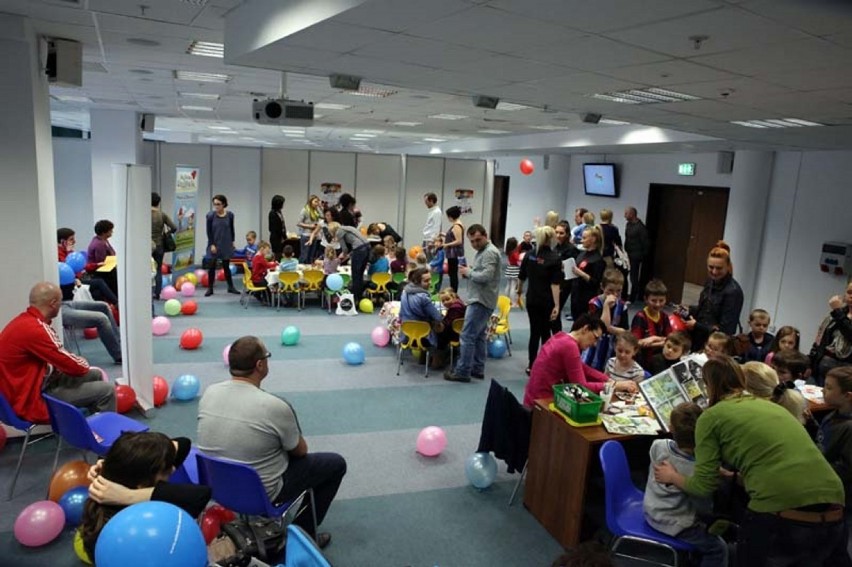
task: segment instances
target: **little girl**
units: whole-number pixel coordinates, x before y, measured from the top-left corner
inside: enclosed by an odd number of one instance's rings
[[[780,351],[799,351],[800,341],[800,332],[795,328],[791,326],[783,326],[778,331],[770,347],[764,362],[767,364],[771,364],[773,358],[776,353]]]
[[[507,258],[507,263],[504,274],[506,281],[506,290],[505,295],[511,298],[511,307],[519,307],[520,299],[517,290],[519,281],[520,263],[520,249],[516,237],[511,237],[506,240],[505,251]]]
[[[734,343],[732,337],[720,331],[716,331],[711,333],[705,346],[704,353],[709,358],[726,356],[734,356],[735,352]]]
[[[629,333],[620,333],[615,338],[615,356],[608,359],[605,368],[605,374],[615,381],[619,381],[632,380],[638,383],[644,378],[644,370],[634,359],[639,350],[639,342],[633,334]]]
[[[325,256],[323,262],[323,271],[326,276],[337,273],[339,265],[338,250],[330,246],[325,249]]]
[[[852,367],[847,366],[834,368],[827,373],[823,392],[825,403],[834,410],[825,417],[820,425],[817,440],[818,445],[826,459],[841,479],[844,485],[846,496],[846,510],[852,503]]]

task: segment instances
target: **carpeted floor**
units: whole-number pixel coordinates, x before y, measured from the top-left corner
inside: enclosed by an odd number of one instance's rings
[[[445,382],[437,370],[424,379],[422,367],[407,359],[398,377],[394,349],[373,347],[369,333],[379,322],[377,314],[349,318],[329,315],[314,302],[301,312],[294,309],[273,310],[254,303],[246,310],[239,306],[235,295],[217,294],[209,298],[198,297],[198,315],[174,318],[169,335],[154,338],[155,371],[171,383],[180,374],[193,373],[201,379],[202,387],[229,378],[222,360],[222,348],[241,335],[252,334],[262,337],[273,356],[264,389],[287,398],[295,407],[311,450],[340,452],[348,461],[348,472],[323,526],[335,539],[324,553],[336,567],[440,567],[546,566],[560,553],[560,546],[523,507],[519,497],[512,508],[506,504],[517,475],[508,475],[502,462],[496,484],[481,493],[467,484],[463,462],[476,448],[489,381],[460,384]],[[48,438],[29,449],[14,500],[3,503],[0,518],[0,566],[80,566],[72,550],[70,530],[44,548],[26,549],[16,542],[11,531],[16,515],[27,505],[46,496],[55,441]],[[487,377],[495,377],[521,397],[526,379],[527,316],[517,310],[511,314],[514,356],[487,362]],[[149,413],[145,420],[152,429],[195,438],[197,402],[171,402]],[[413,450],[418,431],[429,424],[443,427],[450,442],[441,456],[429,460]],[[81,352],[95,365],[102,365],[113,379],[118,372],[99,342],[79,338]],[[0,454],[0,485],[4,493],[21,444],[13,441]],[[181,331],[196,326],[204,332],[204,345],[196,351],[183,351],[177,346]],[[366,364],[350,367],[342,362],[341,349],[349,341],[357,341],[365,348]],[[281,346],[280,333],[286,325],[296,325],[301,331],[301,343],[292,347]],[[79,459],[79,452],[69,449],[62,452],[61,461]]]

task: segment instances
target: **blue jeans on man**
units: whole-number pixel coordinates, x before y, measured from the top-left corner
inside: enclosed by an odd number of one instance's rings
[[[707,532],[705,525],[699,523],[677,534],[677,539],[687,542],[693,545],[700,557],[700,561],[697,563],[698,567],[727,567],[729,563],[728,556],[727,544],[721,537],[713,535]]]
[[[486,354],[486,333],[493,310],[479,303],[471,303],[466,309],[463,328],[460,334],[460,353],[455,369],[451,369],[451,374],[444,376],[453,381],[450,376],[456,376],[455,381],[469,381],[471,376],[476,378],[483,379]]]

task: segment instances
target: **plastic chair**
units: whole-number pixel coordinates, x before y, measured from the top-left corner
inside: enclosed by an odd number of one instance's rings
[[[422,341],[429,336],[431,330],[431,326],[428,322],[420,321],[406,321],[401,323],[400,332],[405,337],[400,337],[398,352],[398,357],[397,376],[399,376],[402,363],[402,354],[404,350],[409,350],[413,348],[417,348],[426,351],[426,367],[424,377],[428,376],[429,366],[429,349],[423,345]]]
[[[615,537],[611,550],[614,555],[619,555],[618,548],[623,541],[630,541],[643,543],[666,549],[671,552],[674,560],[673,566],[678,566],[678,551],[693,552],[695,547],[685,542],[657,531],[647,524],[644,517],[643,504],[644,493],[635,487],[631,479],[627,460],[622,444],[616,441],[608,441],[600,448],[599,455],[604,475],[606,520],[608,529]],[[619,554],[632,559],[643,559],[623,554]]]
[[[0,392],[0,422],[21,431],[25,433],[25,436],[18,459],[13,477],[7,495],[7,500],[11,500],[22,465],[24,455],[28,446],[42,439],[41,438],[30,442],[30,437],[33,430],[38,424],[33,423],[22,419],[18,417],[4,396]]]
[[[511,346],[512,340],[509,322],[509,313],[511,309],[511,300],[508,296],[500,295],[497,302],[497,308],[499,312],[499,320],[494,331],[494,335],[507,337],[506,343],[509,356],[512,356]]]
[[[392,274],[392,282],[397,286],[394,294],[392,291],[392,296],[396,295],[401,297],[402,290],[406,281],[406,276],[405,272],[399,272]]]
[[[78,338],[77,328],[72,325],[63,324],[63,339],[64,345],[69,345],[73,343],[75,351],[80,356],[80,348]]]
[[[374,288],[366,288],[364,293],[372,299],[378,296],[386,297],[390,300],[391,295],[387,287],[391,280],[391,275],[386,272],[378,272],[371,275],[371,282],[377,286]]]
[[[430,286],[429,290],[430,294],[434,294],[438,292],[438,289],[443,278],[443,273],[433,272],[431,274],[431,279]]]
[[[314,533],[316,533],[316,518],[313,502],[313,492],[310,488],[291,501],[277,506],[270,501],[265,488],[256,470],[249,465],[235,461],[207,455],[198,450],[196,457],[200,484],[210,487],[215,501],[236,513],[246,516],[261,516],[269,518],[278,518],[289,525],[304,509],[303,506],[306,495],[310,495],[310,507],[312,515]]]
[[[270,297],[269,294],[270,292],[268,288],[258,286],[253,283],[251,270],[247,263],[246,265],[245,263],[243,275],[243,289],[241,290],[240,301],[244,308],[248,309],[249,300],[252,293],[257,293],[259,292],[265,294],[267,301]]]
[[[351,274],[343,273],[338,274],[340,275],[343,280],[343,288],[348,289],[349,289],[351,282]]]
[[[314,293],[320,300],[322,306],[323,292],[323,283],[324,275],[323,271],[314,269],[304,270],[302,278],[303,280],[302,290],[303,304],[304,307],[305,295],[308,293]]]
[[[42,395],[47,405],[51,426],[58,437],[53,469],[55,473],[63,440],[68,444],[83,451],[85,458],[85,452],[90,451],[99,456],[105,455],[118,437],[124,432],[143,432],[148,431],[150,427],[115,412],[101,412],[87,417],[76,407],[71,404],[48,395]]]
[[[454,320],[451,325],[452,330],[459,336],[459,340],[451,340],[448,345],[450,350],[449,368],[454,369],[453,360],[453,354],[455,349],[460,347],[460,334],[462,330],[464,323],[464,318],[460,318]]]
[[[188,484],[199,484],[199,478],[197,460],[198,451],[193,445],[183,463],[172,474],[169,479],[169,483]]]
[[[324,557],[316,545],[306,533],[298,526],[290,524],[287,529],[287,536],[285,552],[285,563],[282,567],[331,567],[331,565]]]
[[[297,307],[300,312],[302,308],[303,294],[301,284],[301,278],[298,272],[279,272],[279,280],[281,285],[278,291],[278,299],[276,309],[277,311],[280,307],[281,301],[281,296],[286,293],[292,293],[296,295]]]

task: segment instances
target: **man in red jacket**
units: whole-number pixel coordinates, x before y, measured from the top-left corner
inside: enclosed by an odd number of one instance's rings
[[[29,421],[40,423],[49,423],[47,407],[42,397],[42,392],[80,407],[85,407],[94,412],[115,410],[115,393],[112,385],[102,380],[100,370],[91,368],[86,360],[65,350],[50,323],[59,313],[62,303],[62,294],[59,287],[49,282],[39,282],[31,289],[28,309],[12,320],[0,333],[0,390],[9,402],[18,416]]]

